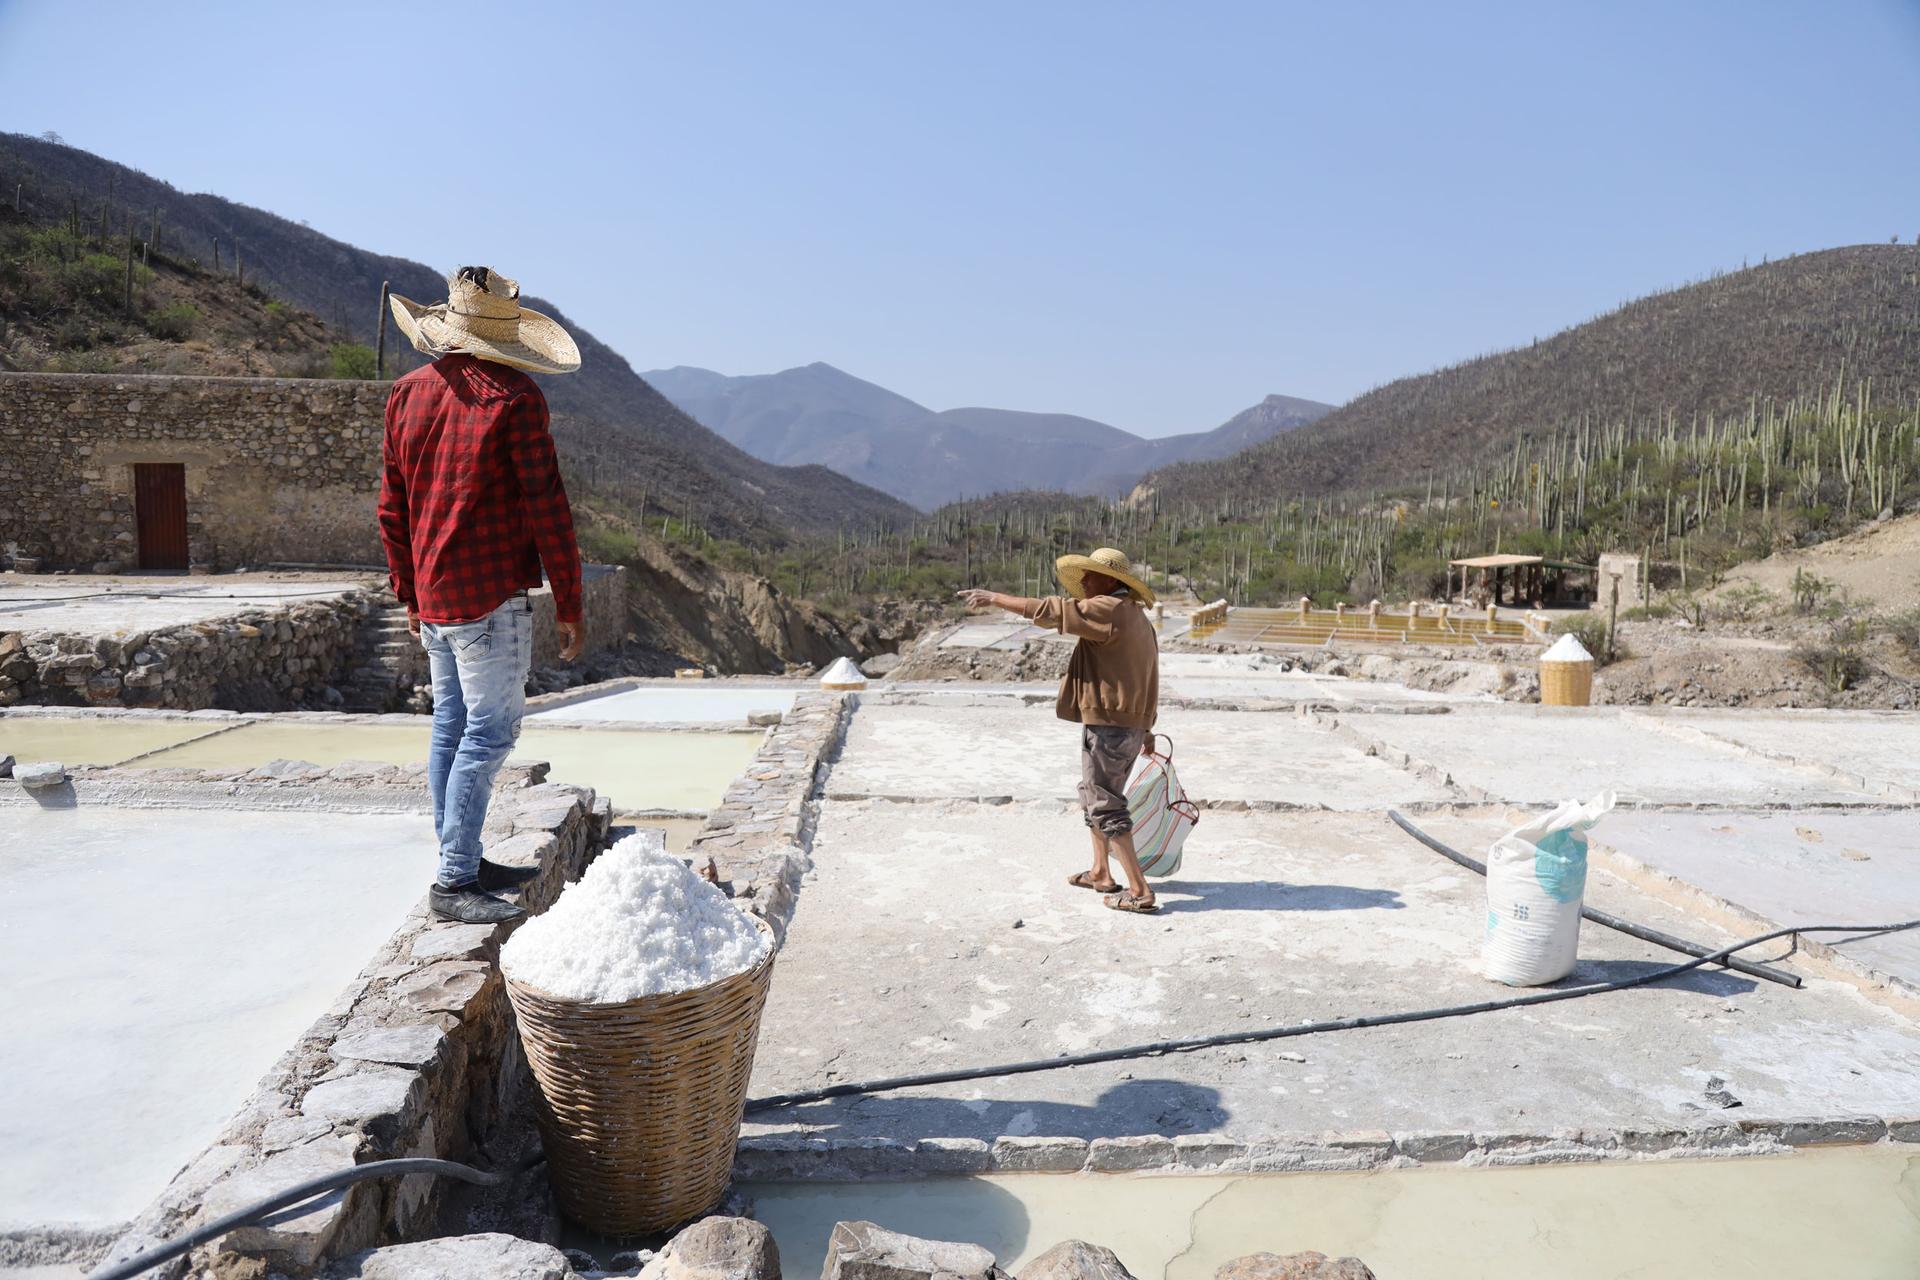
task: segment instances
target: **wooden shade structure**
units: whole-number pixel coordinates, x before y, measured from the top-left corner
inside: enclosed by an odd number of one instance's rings
[[[1459,592],[1463,595],[1467,592],[1470,572],[1478,571],[1489,589],[1491,604],[1502,604],[1503,580],[1512,582],[1512,603],[1517,604],[1532,600],[1543,601],[1548,598],[1547,572],[1555,571],[1553,596],[1564,596],[1564,580],[1567,572],[1595,573],[1591,566],[1551,560],[1539,555],[1504,553],[1451,560],[1449,564],[1447,598],[1454,597],[1453,571],[1460,570]]]

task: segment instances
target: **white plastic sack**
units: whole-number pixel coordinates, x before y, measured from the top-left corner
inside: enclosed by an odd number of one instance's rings
[[[1615,793],[1608,791],[1583,804],[1572,800],[1503,836],[1492,845],[1487,862],[1488,911],[1483,951],[1484,971],[1489,978],[1514,986],[1538,986],[1565,978],[1575,967],[1587,866],[1587,830],[1615,806]]]

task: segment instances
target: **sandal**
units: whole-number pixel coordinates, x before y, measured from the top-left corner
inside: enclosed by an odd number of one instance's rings
[[[1132,913],[1149,914],[1158,911],[1157,899],[1150,895],[1144,897],[1135,895],[1130,892],[1122,892],[1104,897],[1104,905],[1114,910]]]
[[[1091,871],[1083,871],[1070,877],[1068,882],[1071,886],[1090,890],[1103,894],[1113,894],[1121,891],[1121,886],[1113,881],[1104,886],[1091,882]]]

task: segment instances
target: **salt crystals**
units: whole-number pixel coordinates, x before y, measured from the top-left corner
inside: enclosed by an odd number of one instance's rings
[[[1541,655],[1539,661],[1546,663],[1554,662],[1567,663],[1588,663],[1593,661],[1592,656],[1589,652],[1573,634],[1565,634]]]
[[[647,838],[628,836],[600,856],[548,911],[525,922],[509,939],[501,951],[502,972],[516,981],[553,996],[593,1003],[612,1003],[703,987],[752,968],[769,950],[766,935],[718,889]]]
[[[859,668],[847,658],[843,656],[838,658],[825,670],[820,679],[822,687],[829,690],[851,690],[864,689],[867,683],[866,678]]]

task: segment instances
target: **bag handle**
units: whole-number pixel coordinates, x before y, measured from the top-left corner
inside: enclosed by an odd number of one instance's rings
[[[1174,744],[1170,736],[1148,730],[1148,741],[1150,745],[1157,739],[1164,739],[1168,747],[1163,755],[1156,751],[1151,754],[1155,757],[1171,762]]]

